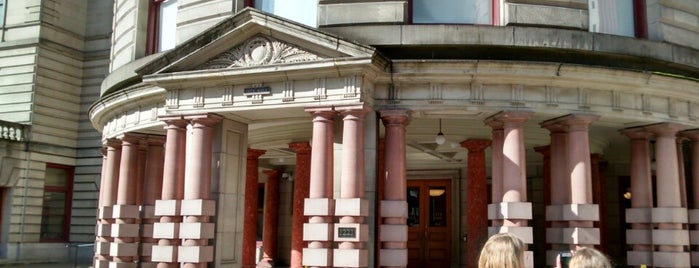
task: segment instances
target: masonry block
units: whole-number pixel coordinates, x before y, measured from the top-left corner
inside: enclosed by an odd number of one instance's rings
[[[99,242],[95,242],[95,253],[99,255],[109,255],[110,253],[110,242],[103,242],[97,241]]]
[[[699,209],[688,209],[688,223],[691,224],[699,224]]]
[[[386,218],[386,217],[393,218],[408,218],[408,205],[406,201],[397,201],[381,200],[380,203],[380,207],[381,217]]]
[[[178,238],[179,233],[180,223],[164,223],[156,222],[158,223],[154,223],[153,230],[153,238],[162,239],[173,239]]]
[[[111,224],[105,223],[97,223],[96,226],[96,236],[104,237],[108,237],[111,236]]]
[[[690,253],[692,265],[693,267],[695,266],[699,266],[699,251],[694,251],[690,252]]]
[[[216,212],[215,207],[215,200],[191,199],[193,200],[181,200],[181,208],[180,213],[184,216],[215,216]]]
[[[691,262],[690,259],[690,252],[653,252],[653,267],[690,267]]]
[[[363,249],[333,249],[333,267],[368,267],[368,254],[367,250]]]
[[[213,246],[179,246],[178,253],[178,262],[195,263],[204,263],[213,261],[213,252],[214,254]]]
[[[139,231],[139,224],[112,224],[111,227],[111,237],[127,238],[131,237],[133,238],[138,237],[140,236]]]
[[[565,244],[563,240],[563,228],[557,227],[553,227],[555,228],[546,228],[546,243],[551,244]]]
[[[115,262],[113,261],[109,263],[109,268],[137,268],[137,264],[133,262]]]
[[[152,238],[153,236],[153,232],[154,224],[152,223],[148,223],[146,224],[142,224],[141,227],[141,237],[148,238]]]
[[[499,204],[500,212],[501,219],[532,219],[532,204],[528,202],[504,202]]]
[[[651,215],[652,213],[651,208],[627,208],[625,214],[627,224],[628,223],[649,223],[653,220]]]
[[[407,225],[394,225],[382,224],[380,227],[380,241],[386,242],[390,241],[391,242],[408,242],[408,229]]]
[[[109,261],[107,260],[101,260],[95,259],[93,263],[93,268],[109,268]]]
[[[140,262],[140,268],[157,268],[158,263],[154,262]]]
[[[596,245],[600,244],[600,232],[598,228],[588,228],[576,227],[574,228],[563,228],[563,240],[564,244],[571,244],[592,245]]]
[[[155,216],[155,206],[153,205],[143,205],[140,207],[141,217],[143,219],[156,219],[160,217]]]
[[[118,257],[121,256],[137,256],[138,252],[138,243],[120,243],[112,242],[110,246],[110,256]]]
[[[152,254],[152,247],[158,244],[156,243],[147,243],[143,242],[145,243],[141,243],[141,247],[140,254],[142,256],[151,256]]]
[[[321,248],[303,248],[303,257],[302,264],[303,266],[320,267],[327,267],[332,266],[333,262],[332,261],[332,254],[333,249]]]
[[[304,223],[303,228],[303,241],[332,241],[333,235],[333,223]]]
[[[154,209],[154,215],[157,216],[179,216],[181,204],[181,200],[156,200],[156,203]]]
[[[335,223],[334,226],[334,241],[339,242],[361,242],[368,241],[368,225],[364,224],[354,223]]]
[[[652,266],[653,262],[653,252],[651,251],[627,251],[627,264],[631,266],[642,266],[640,265]]]
[[[650,229],[627,229],[626,232],[626,243],[632,245],[649,245],[653,243],[652,233]]]
[[[690,244],[693,245],[699,245],[699,230],[689,230],[690,236]]]
[[[213,239],[215,235],[214,233],[215,229],[215,223],[205,223],[196,222],[192,223],[180,223],[179,237],[183,239]]]
[[[151,260],[154,262],[169,262],[167,263],[177,262],[178,256],[178,246],[172,246],[154,245],[151,250]]]
[[[98,210],[98,218],[101,219],[113,219],[113,207],[111,206],[104,206]]]
[[[566,204],[561,206],[562,210],[562,216],[564,220],[569,221],[599,221],[599,206],[596,204]]]
[[[139,207],[135,205],[114,205],[113,210],[113,218],[118,219],[135,219],[139,218],[140,213],[139,211]]]
[[[533,244],[533,228],[526,226],[519,227],[513,226],[499,226],[495,227],[488,227],[488,235],[491,236],[500,233],[510,233],[515,235],[521,239],[525,244]]]
[[[335,200],[326,198],[305,198],[304,201],[304,216],[334,216],[334,208]]]
[[[369,207],[368,200],[357,198],[346,198],[342,199],[335,199],[335,216],[360,216],[365,217],[369,215]]]
[[[686,208],[678,207],[665,207],[661,208],[652,208],[652,223],[688,223],[688,214]]]
[[[546,216],[545,220],[548,221],[563,221],[562,210],[561,205],[549,205],[545,207],[546,211]]]
[[[407,249],[380,249],[380,266],[404,267],[406,267],[408,263],[408,253]]]
[[[688,230],[676,229],[652,229],[653,244],[658,245],[664,245],[685,246],[689,245],[689,234]]]

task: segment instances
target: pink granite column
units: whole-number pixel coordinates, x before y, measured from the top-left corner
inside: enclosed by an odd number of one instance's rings
[[[154,223],[154,238],[158,239],[158,244],[152,247],[152,261],[159,262],[157,268],[174,268],[179,267],[178,258],[178,246],[180,245],[179,228],[182,220],[180,212],[181,201],[183,197],[184,189],[184,180],[186,149],[186,126],[189,124],[179,116],[172,116],[170,117],[160,117],[166,124],[166,140],[165,144],[163,168],[163,178],[161,194],[161,198],[156,201],[154,211],[155,216],[160,216],[159,222]]]
[[[686,208],[688,207],[687,200],[687,195],[686,180],[685,173],[684,158],[684,154],[682,148],[683,142],[685,139],[685,137],[679,136],[676,139],[677,152],[678,164],[678,171],[680,187],[681,201],[681,206]]]
[[[690,246],[692,266],[699,266],[699,128],[682,132],[682,135],[690,139],[691,145],[691,168],[692,188],[688,194],[693,197],[692,200],[691,209],[688,209],[689,218]]]
[[[601,154],[590,154],[592,188],[593,192],[593,203],[598,205],[600,214],[599,221],[594,222],[594,227],[600,230],[600,244],[595,247],[603,252],[607,252],[607,228],[602,227],[607,226],[606,207],[607,202],[606,199],[604,183],[604,175],[602,169],[603,163],[601,163]]]
[[[549,166],[550,180],[546,193],[550,202],[546,204],[546,219],[548,227],[546,240],[549,248],[547,251],[547,264],[551,265],[555,264],[555,256],[558,252],[569,249],[569,245],[564,242],[563,237],[564,228],[568,228],[568,222],[564,219],[562,211],[564,205],[570,204],[570,181],[567,166],[567,127],[559,122],[555,119],[540,123],[541,127],[550,131],[550,144],[549,148],[550,160]]]
[[[518,203],[527,201],[526,174],[526,164],[524,138],[524,123],[532,114],[531,112],[515,111],[507,111],[499,114],[499,120],[503,122],[503,133],[504,137],[503,146],[503,186],[503,192],[502,203]],[[504,226],[527,226],[526,219],[509,219],[505,218]]]
[[[156,199],[157,200],[161,198],[161,193],[163,177],[164,153],[164,147],[165,137],[161,136],[149,135],[146,140],[146,160],[142,166],[145,167],[145,172],[143,184],[143,191],[141,215],[142,220],[141,225],[141,267],[154,267],[158,264],[151,261],[151,250],[153,245],[156,245],[157,240],[153,238],[153,226],[157,219],[154,213]]]
[[[289,144],[289,148],[293,149],[296,153],[296,160],[293,195],[292,227],[291,242],[291,251],[290,268],[299,268],[303,267],[302,263],[303,257],[303,249],[305,246],[303,239],[303,225],[306,219],[303,213],[305,199],[309,197],[309,182],[311,163],[311,145],[307,142],[295,142]]]
[[[209,223],[209,218],[215,215],[215,200],[210,200],[211,188],[212,148],[212,140],[213,126],[221,121],[222,117],[216,114],[189,115],[184,118],[190,120],[191,127],[187,136],[187,142],[188,156],[185,160],[184,197],[180,211],[183,218],[180,228],[180,238],[185,239],[178,250],[178,261],[182,263],[183,268],[201,268],[206,267],[208,262],[213,262],[213,247],[208,245],[210,239],[214,238],[215,223]]]
[[[365,184],[364,127],[364,117],[371,110],[363,106],[345,106],[335,108],[343,117],[342,156],[340,187],[340,197],[335,200],[335,216],[339,218],[339,223],[335,224],[334,233],[334,241],[339,243],[338,248],[333,251],[333,267],[369,267],[365,245],[368,240],[368,226],[363,221],[368,215],[368,201],[364,198]],[[354,234],[348,234],[346,230],[354,230]]]
[[[467,193],[468,199],[466,211],[468,236],[467,243],[467,258],[469,262],[466,267],[477,267],[478,258],[480,254],[480,249],[487,239],[488,226],[487,211],[487,189],[485,155],[485,149],[490,146],[491,140],[470,139],[461,142],[460,145],[468,150],[467,165]]]
[[[134,240],[139,236],[138,229],[139,225],[136,222],[139,212],[136,203],[137,196],[136,195],[138,168],[138,149],[141,135],[126,134],[121,138],[122,142],[122,152],[120,166],[117,198],[113,213],[115,220],[115,224],[112,224],[112,234],[115,238],[110,248],[110,254],[112,257],[112,262],[109,266],[126,267],[136,267],[134,260],[138,258],[138,243]]]
[[[484,123],[492,128],[491,169],[491,197],[489,210],[495,210],[498,205],[502,202],[503,188],[503,146],[504,140],[503,123],[494,117],[487,118]],[[502,219],[497,218],[493,218],[491,226],[495,227],[504,225]],[[493,211],[488,215],[495,215],[500,212]]]
[[[627,243],[632,245],[632,250],[627,252],[629,261],[628,265],[639,265],[643,264],[652,265],[652,251],[653,251],[651,230],[653,229],[650,219],[639,215],[650,215],[653,204],[653,191],[649,143],[650,133],[642,128],[625,129],[620,132],[630,138],[630,180],[631,208],[626,209],[625,214],[626,222],[631,223],[631,228],[626,230],[627,234]]]
[[[656,186],[657,208],[669,209],[674,208],[678,212],[682,208],[680,188],[679,169],[677,159],[676,133],[684,128],[680,125],[668,123],[653,125],[645,127],[656,136],[655,153],[655,158],[657,162],[656,175]],[[661,230],[681,230],[683,222],[670,221],[657,223],[657,228]],[[684,247],[677,245],[661,244],[656,246],[660,252],[682,252]]]
[[[374,250],[375,260],[373,266],[375,267],[379,267],[380,260],[381,238],[381,218],[382,220],[380,205],[377,205],[384,199],[385,185],[385,175],[385,138],[379,138],[378,142],[377,165],[376,196],[376,204],[379,209],[375,209],[375,219],[378,219],[374,229],[375,233],[375,239]]]
[[[313,128],[311,162],[311,167],[309,185],[309,197],[304,202],[304,215],[309,216],[308,223],[304,224],[304,230],[303,235],[304,241],[308,241],[308,246],[303,251],[303,266],[326,267],[333,265],[332,253],[334,204],[333,195],[333,145],[334,141],[333,126],[333,118],[336,112],[329,108],[307,108],[306,111],[311,113],[313,120]]]
[[[247,148],[246,178],[245,183],[245,201],[244,216],[243,228],[242,247],[242,267],[245,268],[256,267],[256,255],[257,227],[258,221],[257,217],[258,209],[258,185],[259,181],[258,176],[259,157],[263,155],[266,151]]]
[[[382,247],[380,251],[380,266],[385,267],[407,267],[407,209],[406,194],[407,190],[406,171],[406,128],[410,119],[410,112],[406,110],[384,110],[380,112],[381,119],[385,127],[385,173],[381,175],[380,180],[385,180],[384,198],[381,202],[380,206],[382,218],[381,227],[381,240]]]
[[[267,175],[267,179],[265,193],[264,223],[263,234],[263,256],[257,267],[274,267],[274,263],[277,258],[277,247],[278,225],[279,211],[280,177],[279,179],[280,172],[277,170],[264,170],[263,172]]]
[[[97,227],[97,238],[95,246],[95,254],[94,267],[99,268],[104,268],[109,267],[109,263],[111,259],[110,252],[110,245],[114,240],[111,235],[111,226],[114,222],[113,211],[113,207],[116,203],[117,192],[118,188],[118,178],[121,155],[121,143],[119,140],[111,139],[106,141],[106,160],[102,175],[100,189],[99,209],[98,214],[99,221]]]

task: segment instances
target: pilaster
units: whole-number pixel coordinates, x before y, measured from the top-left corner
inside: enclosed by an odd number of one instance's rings
[[[256,251],[257,223],[258,189],[258,185],[259,181],[258,176],[259,157],[267,151],[263,150],[249,149],[247,151],[246,173],[245,188],[245,201],[244,216],[242,246],[242,267],[246,268],[255,267],[256,263],[255,255]]]
[[[487,239],[488,224],[487,199],[487,185],[486,176],[485,149],[491,145],[491,140],[471,139],[460,142],[460,145],[468,150],[467,165],[467,195],[468,199],[466,211],[468,231],[467,248],[467,267],[477,267],[477,263],[481,248]]]
[[[304,215],[304,201],[309,195],[309,182],[311,163],[311,145],[307,142],[295,142],[289,144],[289,148],[293,149],[296,153],[296,162],[293,195],[292,227],[291,242],[291,254],[290,267],[295,268],[299,268],[303,267],[302,261],[303,257],[303,249],[305,246],[303,239],[303,226],[306,219]]]

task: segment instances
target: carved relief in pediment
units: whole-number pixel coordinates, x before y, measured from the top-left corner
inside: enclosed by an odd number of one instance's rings
[[[227,51],[210,60],[196,68],[200,70],[207,69],[236,68],[234,67],[249,67],[282,63],[304,62],[322,59],[322,57],[295,46],[280,41],[270,37],[258,35]]]

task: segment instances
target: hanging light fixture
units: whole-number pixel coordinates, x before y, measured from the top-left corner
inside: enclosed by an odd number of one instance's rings
[[[442,132],[442,121],[440,117],[439,122],[439,132],[436,137],[435,140],[435,142],[439,145],[441,145],[445,143],[446,139],[443,133]]]

